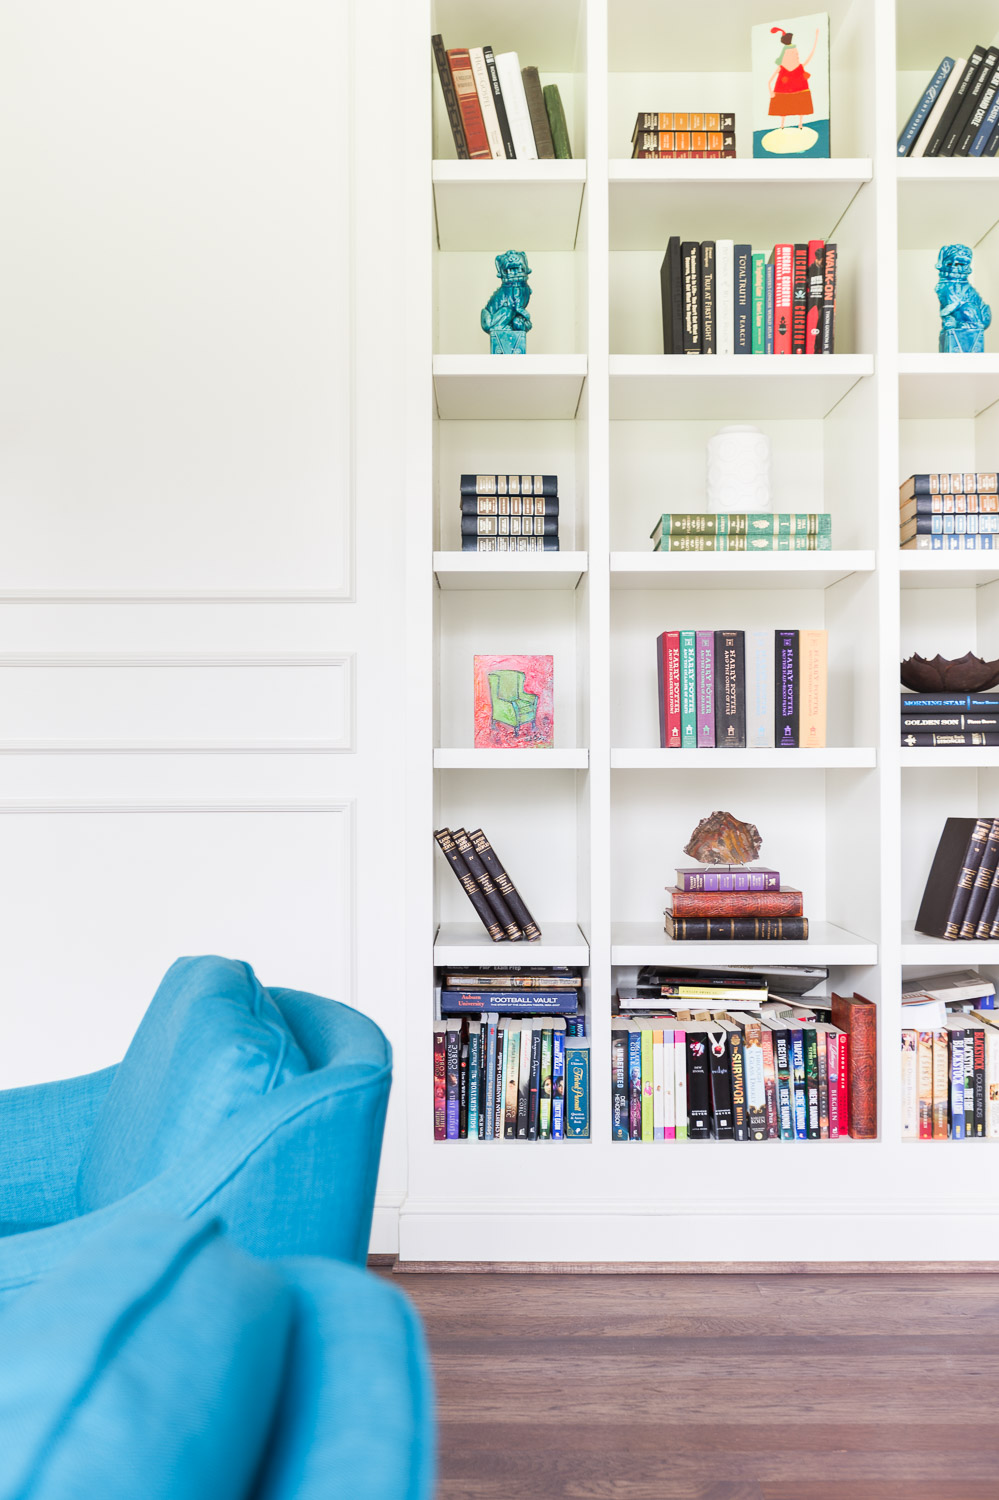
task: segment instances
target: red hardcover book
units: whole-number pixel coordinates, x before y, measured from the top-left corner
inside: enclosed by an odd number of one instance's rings
[[[877,1077],[876,1008],[873,1002],[855,994],[847,997],[832,993],[831,1014],[832,1024],[849,1034],[848,1062],[849,1088],[849,1134],[856,1139],[875,1139],[877,1135]]]
[[[447,56],[470,159],[492,158],[477,92],[468,49],[448,49]]]
[[[657,660],[659,676],[660,716],[660,743],[662,748],[681,748],[680,654],[679,631],[662,632],[657,641]]]
[[[807,249],[805,354],[816,354],[820,352],[821,340],[821,317],[824,293],[824,241],[820,240],[809,241]]]
[[[779,244],[774,247],[771,259],[774,266],[773,333],[773,353],[789,355],[792,351],[792,318],[794,275],[794,246],[790,244]]]
[[[685,891],[675,886],[666,887],[674,917],[803,917],[803,895],[799,889],[787,888],[778,891],[703,892]]]
[[[807,244],[795,244],[794,249],[794,273],[791,329],[793,354],[804,354],[806,343],[807,305],[807,264],[808,248]]]
[[[439,1029],[435,1028],[433,1035],[434,1083],[434,1140],[446,1140],[446,1074],[445,1059],[446,1033],[443,1028]]]

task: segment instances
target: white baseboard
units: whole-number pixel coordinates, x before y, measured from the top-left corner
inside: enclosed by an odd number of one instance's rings
[[[387,1199],[377,1198],[375,1204],[369,1248],[369,1255],[399,1254],[399,1230],[401,1198]]]

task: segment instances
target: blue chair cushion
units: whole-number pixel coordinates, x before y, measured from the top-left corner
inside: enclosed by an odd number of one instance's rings
[[[76,1256],[0,1310],[0,1500],[211,1500],[244,1500],[262,1456],[284,1372],[293,1308],[291,1292],[277,1268],[248,1258],[220,1238],[218,1221],[200,1225],[148,1215],[120,1220],[90,1239]]]
[[[82,1155],[77,1184],[77,1209],[84,1214],[118,1201],[188,1155],[198,1152],[211,1138],[216,1127],[247,1104],[309,1070],[307,1061],[278,1009],[248,964],[216,957],[182,958],[169,968],[112,1081]]]

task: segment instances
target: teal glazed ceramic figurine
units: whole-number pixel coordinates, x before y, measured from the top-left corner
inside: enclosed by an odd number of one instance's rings
[[[939,278],[936,288],[942,323],[939,339],[939,353],[984,353],[984,333],[991,323],[991,310],[970,282],[972,251],[966,245],[952,244],[941,248],[936,263]]]
[[[526,253],[509,249],[495,258],[496,271],[502,283],[493,293],[481,313],[481,327],[490,337],[490,353],[495,354],[526,354],[526,333],[531,330],[532,322],[526,310],[532,291],[526,279],[531,273]]]

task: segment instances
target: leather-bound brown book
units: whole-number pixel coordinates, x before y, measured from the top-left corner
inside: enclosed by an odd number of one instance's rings
[[[849,1134],[856,1139],[875,1139],[877,1135],[877,1062],[876,1005],[860,995],[842,996],[832,993],[831,1018],[833,1025],[848,1033]]]
[[[786,887],[780,891],[684,891],[674,885],[666,888],[667,897],[674,917],[738,917],[742,916],[791,917],[803,917],[803,893],[798,889]]]

